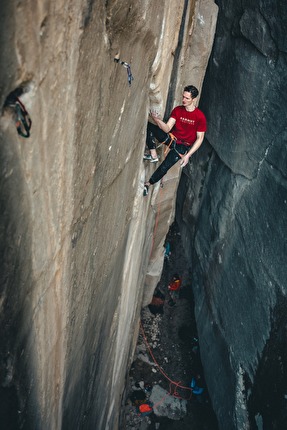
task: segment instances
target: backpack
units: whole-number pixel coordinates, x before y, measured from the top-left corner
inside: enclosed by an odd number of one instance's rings
[[[147,403],[145,403],[139,406],[139,411],[142,415],[146,416],[144,415],[149,415],[153,410],[151,406]]]

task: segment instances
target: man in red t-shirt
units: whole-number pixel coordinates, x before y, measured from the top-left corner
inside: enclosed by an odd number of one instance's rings
[[[149,186],[154,184],[159,181],[174,164],[181,158],[181,166],[184,167],[188,162],[191,156],[202,144],[206,130],[206,118],[202,111],[195,106],[195,100],[198,95],[198,89],[191,85],[184,88],[182,99],[182,105],[175,107],[172,111],[169,119],[166,123],[155,113],[151,113],[152,118],[156,124],[148,123],[146,144],[151,152],[143,158],[152,162],[158,162],[156,150],[156,140],[165,144],[170,147],[170,151],[165,159],[162,163],[155,171],[148,181],[144,185],[144,196],[148,194]],[[170,131],[175,138],[172,142],[172,136],[169,133]]]

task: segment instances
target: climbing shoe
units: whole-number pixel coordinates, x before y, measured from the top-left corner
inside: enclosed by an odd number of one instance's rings
[[[149,154],[145,154],[143,158],[143,159],[152,162],[150,163],[154,163],[158,162],[159,158],[158,160],[158,157],[154,158]]]
[[[154,158],[152,156],[150,160],[151,163],[155,163],[159,161],[158,157]]]
[[[147,184],[144,184],[143,196],[147,196],[148,195],[149,187]]]

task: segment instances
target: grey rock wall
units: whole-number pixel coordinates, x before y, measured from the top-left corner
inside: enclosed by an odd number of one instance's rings
[[[177,218],[180,223],[188,255],[192,258],[194,278],[193,286],[202,358],[209,390],[221,429],[282,429],[286,427],[287,405],[286,305],[287,197],[286,166],[287,156],[286,134],[287,54],[286,34],[287,10],[283,1],[256,1],[241,2],[220,0],[215,42],[204,84],[200,107],[206,113],[208,121],[207,140],[182,178],[179,194]]]
[[[17,1],[1,0],[0,31],[1,55],[0,82],[0,104],[2,110],[6,97],[19,87],[23,92],[21,98],[32,118],[31,138],[18,137],[10,110],[1,111],[0,128],[1,279],[0,322],[0,402],[1,422],[6,428],[41,429],[118,429],[126,376],[132,359],[138,331],[141,306],[149,301],[160,275],[163,262],[163,242],[174,216],[175,194],[179,178],[178,168],[171,170],[161,193],[157,186],[147,199],[143,199],[143,181],[155,167],[150,165],[145,169],[142,159],[145,142],[145,129],[150,107],[157,107],[163,115],[171,80],[175,82],[175,104],[181,100],[181,86],[193,82],[200,87],[210,52],[215,27],[217,8],[211,0],[191,2],[115,1]],[[128,86],[127,69],[113,61],[116,55],[130,64],[134,80]],[[173,64],[182,22],[182,44],[175,70]],[[198,47],[192,48],[194,37]]]

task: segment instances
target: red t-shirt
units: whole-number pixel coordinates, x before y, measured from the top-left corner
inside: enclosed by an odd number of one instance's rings
[[[197,137],[197,132],[205,132],[207,128],[206,120],[205,116],[202,111],[197,108],[196,107],[194,111],[190,112],[187,111],[184,106],[176,106],[172,111],[170,116],[176,120],[175,124],[171,131],[172,134],[182,143],[184,142],[187,146],[191,146],[196,141]]]

